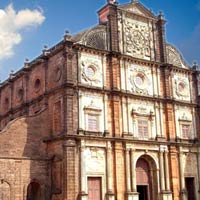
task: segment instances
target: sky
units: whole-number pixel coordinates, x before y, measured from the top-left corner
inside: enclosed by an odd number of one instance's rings
[[[8,78],[8,77],[12,69],[15,72],[22,68],[25,60],[26,59],[32,60],[41,54],[44,45],[51,47],[62,40],[64,35],[65,30],[69,30],[71,35],[98,24],[98,20],[97,11],[106,4],[106,0],[79,0],[75,1],[63,0],[0,0],[0,80],[3,81]],[[161,10],[164,14],[166,19],[166,38],[168,42],[174,45],[182,52],[183,56],[190,65],[192,65],[194,61],[200,63],[200,0],[141,0],[140,2],[145,6],[153,11],[156,16]],[[119,4],[129,3],[132,0],[118,0]]]

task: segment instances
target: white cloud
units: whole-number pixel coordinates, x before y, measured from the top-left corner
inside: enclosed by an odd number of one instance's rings
[[[11,57],[14,53],[13,49],[15,45],[19,44],[22,40],[22,36],[20,32],[22,30],[33,27],[36,27],[40,25],[44,22],[45,18],[41,10],[37,10],[37,9],[33,10],[27,9],[16,11],[14,9],[12,4],[9,4],[4,10],[0,8],[0,60]]]

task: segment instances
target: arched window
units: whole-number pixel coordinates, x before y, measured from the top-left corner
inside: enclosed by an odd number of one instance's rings
[[[39,183],[35,182],[31,182],[28,186],[27,191],[27,199],[25,200],[41,200],[41,187]]]

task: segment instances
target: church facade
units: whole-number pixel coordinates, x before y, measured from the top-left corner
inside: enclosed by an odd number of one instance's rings
[[[30,62],[25,62],[23,68],[16,73],[12,73],[8,79],[0,85],[0,200],[7,200],[171,200],[200,200],[200,146],[198,81],[199,72],[197,66],[188,66],[178,50],[172,45],[167,43],[165,37],[165,20],[162,13],[156,16],[136,0],[121,6],[114,1],[108,1],[106,5],[98,11],[99,25],[75,35],[66,34],[61,42],[49,49],[44,49],[42,55]]]

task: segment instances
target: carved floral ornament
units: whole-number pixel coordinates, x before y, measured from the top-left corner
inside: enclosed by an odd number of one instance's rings
[[[126,52],[130,54],[136,54],[142,56],[140,57],[147,56],[145,57],[150,57],[150,42],[149,44],[150,36],[149,29],[147,26],[131,22],[127,20],[126,22],[125,20],[125,24],[126,42]]]
[[[179,121],[184,121],[191,122],[191,120],[188,116],[188,113],[185,113],[185,112],[179,117]]]
[[[99,64],[97,62],[90,60],[85,60],[81,62],[82,72],[82,78],[87,82],[91,82],[89,83],[95,82],[93,83],[98,83],[100,82],[99,78],[100,80],[100,73]]]

